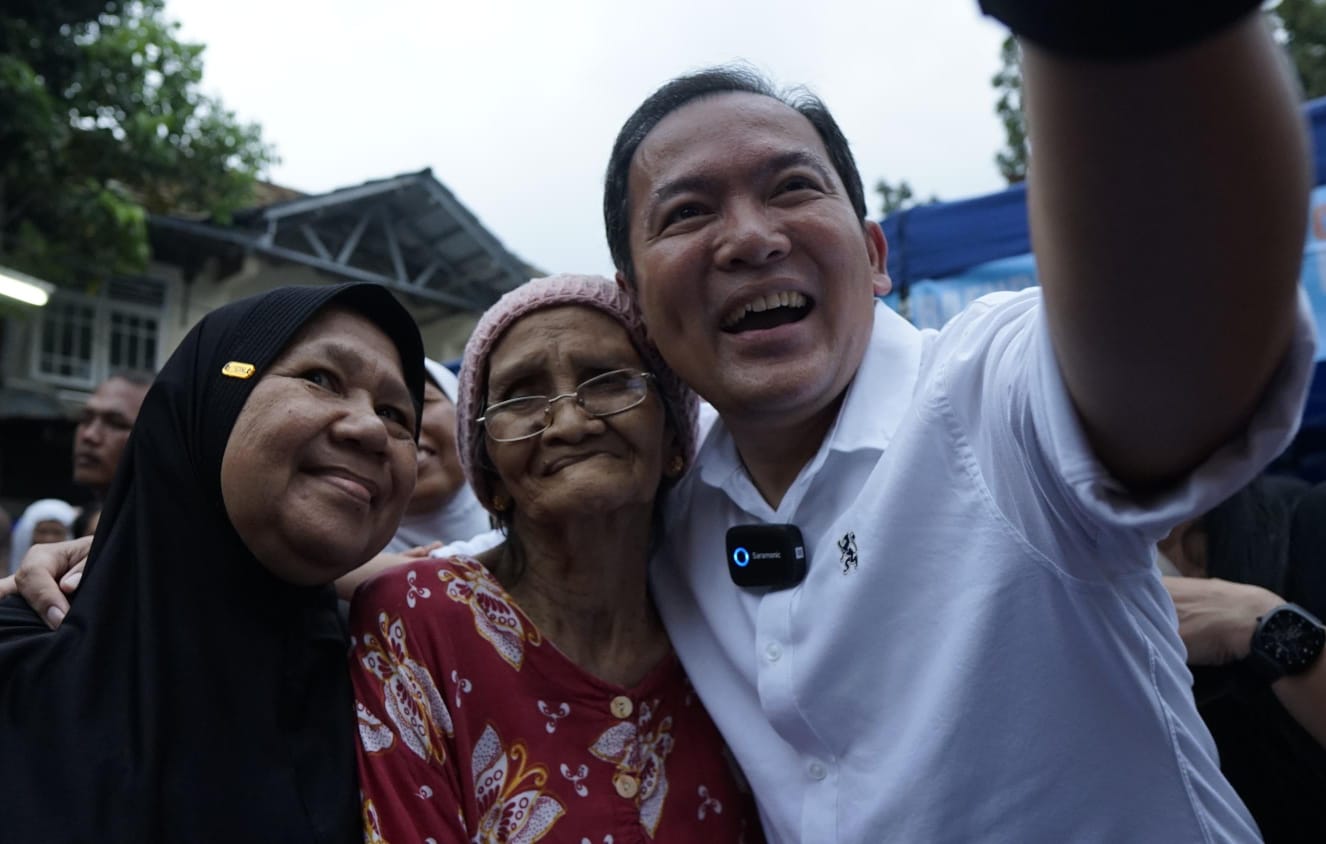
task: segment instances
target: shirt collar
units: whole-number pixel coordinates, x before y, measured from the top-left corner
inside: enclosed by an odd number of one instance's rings
[[[923,347],[923,334],[881,301],[876,300],[872,335],[861,364],[848,388],[837,418],[815,458],[806,467],[812,468],[821,462],[824,449],[846,452],[862,449],[882,450],[886,448],[911,401],[916,388]],[[730,433],[720,417],[715,414],[711,425],[702,432],[697,457],[700,482],[716,488],[724,489],[736,474],[746,474]]]

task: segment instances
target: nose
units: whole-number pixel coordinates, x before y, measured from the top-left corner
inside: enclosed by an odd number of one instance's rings
[[[385,453],[389,437],[385,422],[378,413],[375,403],[369,396],[349,400],[339,416],[333,422],[331,428],[332,437],[337,441],[355,445],[371,453]]]
[[[101,440],[103,431],[100,421],[96,419],[92,419],[77,426],[76,433],[76,441],[83,441],[95,444]]]
[[[733,202],[723,213],[719,238],[715,251],[715,262],[722,269],[737,269],[762,266],[780,260],[790,252],[790,241],[783,227],[763,202],[752,199]]]
[[[547,411],[548,426],[542,435],[545,439],[556,439],[568,442],[577,442],[588,436],[601,431],[604,424],[602,420],[591,415],[575,401],[574,393],[557,395],[551,399]]]

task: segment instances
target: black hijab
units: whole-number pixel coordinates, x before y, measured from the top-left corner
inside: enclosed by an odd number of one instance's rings
[[[332,588],[296,586],[277,579],[249,552],[231,525],[221,499],[220,466],[231,428],[254,385],[301,327],[330,303],[359,313],[381,328],[397,347],[416,410],[422,404],[424,352],[417,328],[408,313],[380,285],[358,284],[333,287],[287,287],[227,305],[204,318],[180,344],[146,396],[106,503],[81,586],[61,629],[51,633],[18,598],[0,601],[0,842],[349,842],[361,839],[345,641]],[[244,380],[221,375],[232,360],[255,365],[257,373]]]

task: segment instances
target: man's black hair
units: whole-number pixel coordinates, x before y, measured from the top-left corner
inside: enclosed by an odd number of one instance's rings
[[[864,220],[867,214],[861,177],[845,137],[823,101],[805,89],[780,92],[760,73],[743,65],[724,65],[708,68],[675,78],[658,89],[645,100],[625,122],[614,143],[605,179],[604,202],[605,228],[614,265],[634,288],[636,282],[630,246],[629,170],[635,153],[645,138],[662,119],[679,108],[695,100],[727,93],[746,93],[769,97],[788,106],[806,118],[818,133],[858,217]]]
[[[155,376],[151,371],[139,369],[118,369],[110,372],[103,383],[116,379],[121,380],[133,385],[147,388],[152,386]]]

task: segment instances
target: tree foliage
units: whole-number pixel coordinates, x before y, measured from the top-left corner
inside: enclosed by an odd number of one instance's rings
[[[991,84],[999,94],[995,109],[1005,131],[1005,147],[996,153],[995,162],[1000,173],[1010,185],[1026,179],[1028,159],[1028,146],[1027,129],[1023,107],[1022,80],[1020,66],[1020,49],[1015,38],[1010,35],[1002,42],[999,71],[991,78]]]
[[[180,41],[177,24],[165,18],[163,0],[11,0],[0,13],[0,260],[47,279],[69,283],[140,270],[148,261],[147,213],[171,211],[210,214],[222,219],[249,200],[254,177],[276,159],[255,125],[244,123],[201,89],[203,46]]]
[[[917,199],[911,186],[907,180],[901,180],[895,184],[881,178],[876,183],[874,187],[875,192],[879,194],[881,199],[880,210],[881,215],[885,216],[919,204],[928,204],[938,202],[938,197],[933,195],[924,200]]]
[[[1311,98],[1326,96],[1326,0],[1282,0],[1279,4],[1268,12],[1278,38],[1285,47],[1295,68],[1306,97]]]
[[[1326,0],[1282,0],[1267,12],[1277,38],[1287,51],[1307,98],[1326,96]],[[1020,52],[1015,39],[1011,35],[1002,43],[1000,68],[990,82],[999,94],[995,110],[1005,130],[1005,146],[994,157],[1000,172],[1010,184],[1022,181],[1026,175],[1028,156],[1027,130],[1022,101],[1022,82],[1020,68]]]

